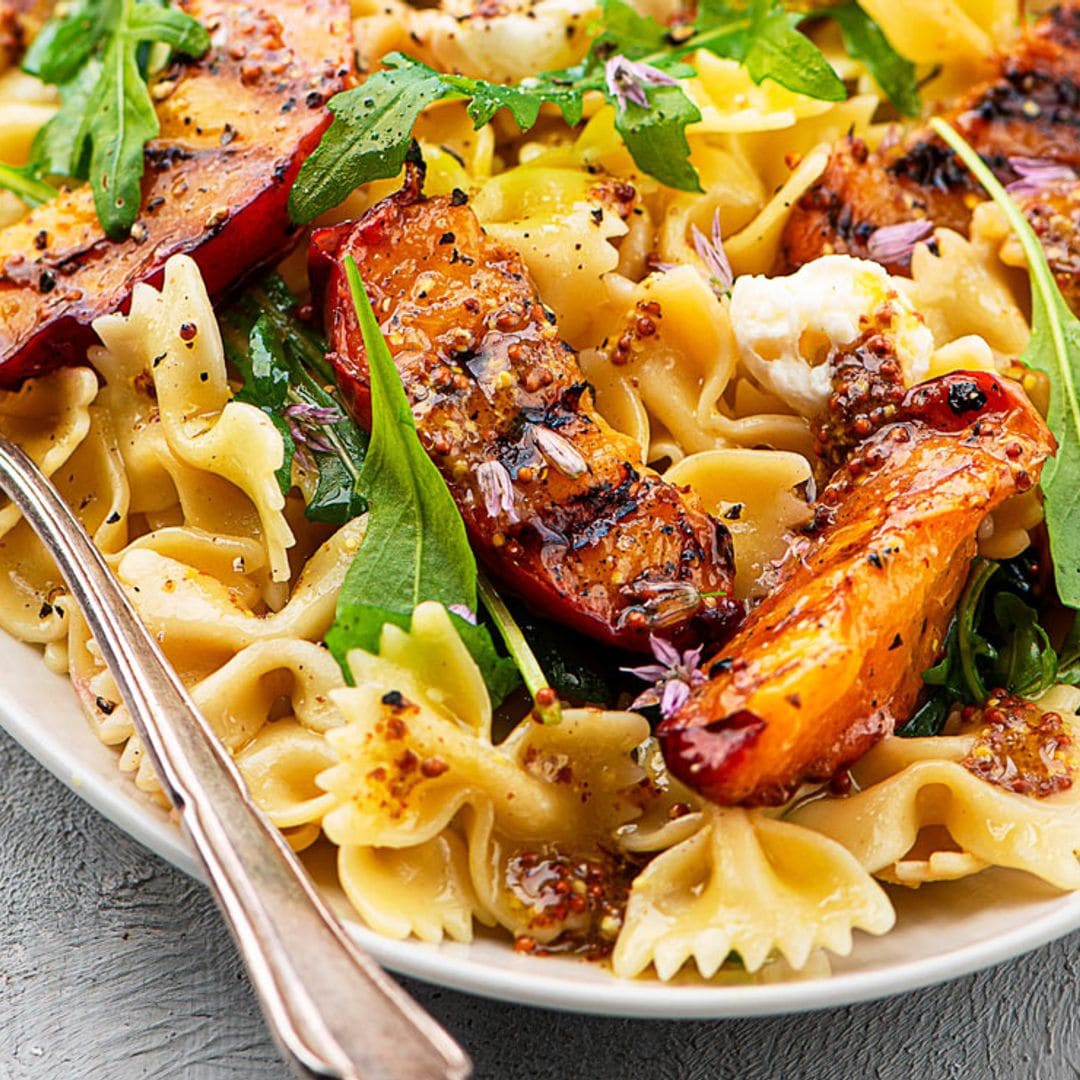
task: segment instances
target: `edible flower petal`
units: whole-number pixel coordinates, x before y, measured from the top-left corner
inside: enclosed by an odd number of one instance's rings
[[[1077,173],[1067,165],[1046,159],[1019,157],[1009,157],[1009,165],[1021,178],[1007,185],[1006,191],[1014,195],[1031,195],[1056,182],[1063,181],[1069,182],[1077,179]]]
[[[520,520],[516,512],[512,479],[507,469],[498,460],[490,459],[480,463],[476,471],[478,485],[484,500],[485,509],[490,517],[495,518],[501,513],[505,513],[510,523],[516,523]]]
[[[628,101],[643,108],[648,108],[649,104],[645,88],[649,86],[678,86],[677,80],[666,73],[648,64],[632,61],[619,53],[606,62],[604,70],[605,81],[609,94],[617,103],[620,112],[626,111]]]
[[[726,293],[733,285],[734,277],[731,265],[722,243],[719,210],[714,213],[711,231],[711,238],[707,238],[696,226],[692,226],[692,237],[695,250],[710,273],[710,283],[719,294]]]
[[[533,435],[536,445],[552,465],[564,475],[570,478],[576,478],[588,471],[587,463],[580,453],[566,438],[549,428],[538,426],[533,429]]]
[[[867,252],[870,258],[878,262],[887,263],[897,263],[904,262],[910,258],[916,244],[927,239],[933,233],[933,223],[926,219],[917,220],[882,226],[876,229],[869,239],[867,246]]]
[[[289,430],[298,448],[324,453],[333,453],[335,448],[329,443],[318,428],[337,423],[343,419],[343,414],[335,408],[317,406],[308,402],[295,402],[284,408],[284,414],[289,423]]]
[[[653,684],[636,697],[629,708],[636,709],[659,705],[662,717],[666,718],[678,711],[688,700],[691,690],[705,681],[704,673],[699,669],[702,650],[701,646],[680,653],[670,642],[650,635],[650,646],[657,663],[631,668],[620,668],[625,672]]]
[[[469,624],[474,626],[478,624],[478,619],[477,614],[464,604],[452,604],[448,606],[447,610],[459,617]]]

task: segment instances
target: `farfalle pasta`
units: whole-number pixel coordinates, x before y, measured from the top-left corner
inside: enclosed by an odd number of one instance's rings
[[[603,865],[605,847],[620,844],[638,854],[661,851],[632,881],[624,918],[600,926],[614,940],[613,968],[621,976],[634,976],[652,964],[661,978],[671,978],[690,957],[708,979],[734,950],[751,973],[777,954],[798,970],[816,949],[849,953],[853,927],[881,934],[893,924],[892,908],[880,888],[843,847],[819,834],[754,812],[709,808],[660,825],[649,822],[674,804],[661,788],[629,755],[649,734],[637,715],[572,710],[553,728],[526,719],[498,746],[490,742],[490,711],[480,675],[439,605],[418,607],[410,635],[387,626],[378,658],[353,653],[355,687],[332,694],[347,723],[326,736],[341,760],[316,780],[336,801],[322,820],[327,835],[340,846],[339,874],[352,903],[377,927],[395,936],[472,938],[465,911],[541,942],[572,932],[587,912],[560,912],[555,895],[533,882],[530,895],[528,871],[542,862],[554,880],[557,861]],[[417,879],[430,882],[429,905],[418,905],[410,894]]]
[[[704,978],[712,976],[732,951],[738,954],[747,971],[756,972],[773,954],[779,954],[796,970],[803,968],[816,948],[847,956],[852,947],[852,929],[859,928],[878,935],[891,928],[895,917],[887,897],[843,847],[817,832],[737,808],[711,808],[705,812],[700,830],[657,856],[635,880],[626,911],[626,919],[612,957],[615,973],[632,977],[652,963],[660,978],[671,978],[691,957]]]
[[[24,448],[72,506],[271,821],[304,858],[330,865],[359,921],[387,938],[469,943],[483,927],[520,951],[604,958],[615,977],[741,983],[826,977],[830,960],[893,928],[896,891],[1008,867],[1061,890],[1080,890],[1076,644],[1053,600],[1037,445],[1049,445],[1053,375],[1020,362],[1032,338],[1028,259],[1007,217],[907,113],[955,100],[1015,150],[1001,116],[970,96],[984,79],[991,104],[1001,65],[1071,55],[1061,25],[1035,24],[1036,50],[1013,40],[1020,8],[1007,0],[843,6],[868,32],[855,56],[837,10],[808,12],[801,47],[837,77],[800,61],[795,72],[742,47],[698,48],[693,12],[674,0],[410,4],[354,0],[341,78],[364,96],[334,102],[335,129],[356,137],[278,157],[272,188],[252,191],[252,206],[278,202],[282,239],[276,279],[253,276],[266,259],[259,215],[245,218],[252,253],[203,246],[251,209],[206,206],[199,240],[172,247],[153,231],[162,203],[140,207],[124,253],[88,222],[86,249],[136,261],[131,252],[190,251],[138,264],[71,363],[0,391],[0,431]],[[832,592],[870,583],[862,603],[825,609],[813,626],[796,602],[761,633],[771,644],[798,622],[806,636],[792,663],[842,650],[870,595],[921,596],[921,577],[894,588],[891,559],[911,546],[943,564],[946,538],[924,512],[897,541],[867,546],[862,524],[977,468],[980,443],[1021,414],[1027,425],[1003,452],[1013,496],[970,522],[912,640],[907,626],[866,653],[867,716],[851,716],[838,757],[826,746],[795,779],[726,802],[707,735],[752,757],[761,728],[814,708],[816,670],[761,717],[745,630],[816,558],[838,518],[854,554]],[[434,547],[440,578],[471,578],[440,545],[464,522],[491,578],[460,604],[425,586],[425,551],[397,577],[414,583],[411,598],[358,596],[356,568],[383,507],[363,476],[368,423],[378,410],[372,348],[330,286],[348,240],[406,394],[396,425],[422,449],[398,472],[397,513],[420,520],[408,542]],[[14,507],[0,504],[0,630],[38,647],[51,670],[67,673],[93,731],[141,791],[166,801],[99,648],[48,555]],[[78,256],[51,263],[66,224],[48,215],[55,174],[41,166],[43,127],[71,97],[0,57],[0,234],[43,200],[22,252],[0,257],[4,290],[31,283],[44,308],[77,291]],[[903,445],[934,427],[948,475],[898,481],[856,520],[841,520],[864,475],[892,466],[883,431]],[[1020,194],[1074,199],[1072,167],[997,148],[975,147]],[[211,148],[230,164],[266,135],[221,105]],[[427,450],[457,502],[451,528],[431,529],[420,466]],[[160,68],[156,49],[139,70],[160,108],[200,58]],[[319,80],[274,110],[276,136],[326,105]],[[167,173],[179,200],[191,147],[151,148],[146,184]],[[575,605],[601,593],[624,607],[605,638]],[[420,205],[446,224],[418,237],[401,224]],[[300,214],[311,178],[345,196]],[[552,686],[539,686],[514,630],[533,643]],[[915,689],[905,698],[875,686],[892,665]],[[512,688],[499,627],[535,698]],[[651,541],[678,534],[686,543],[650,563]],[[705,699],[718,686],[702,724],[672,724]],[[517,589],[521,606],[504,611],[480,598]],[[320,174],[332,156],[368,180]],[[899,177],[907,187],[883,209],[872,201]],[[348,619],[376,621],[357,648]],[[968,504],[994,501],[973,481]],[[220,260],[237,261],[231,292]],[[724,587],[700,585],[704,565]]]
[[[335,798],[322,821],[327,836],[340,847],[339,871],[347,892],[360,909],[384,912],[378,919],[392,922],[387,910],[405,911],[388,891],[396,879],[404,891],[415,873],[456,883],[466,871],[478,918],[550,940],[574,926],[574,913],[558,918],[535,914],[531,907],[553,904],[553,896],[542,893],[527,904],[528,887],[507,888],[510,864],[527,856],[598,861],[618,829],[641,814],[637,788],[644,775],[629,754],[648,734],[648,725],[636,714],[571,709],[555,727],[525,720],[498,745],[491,742],[491,708],[481,675],[440,605],[422,604],[414,614],[411,633],[384,627],[379,657],[354,652],[350,658],[355,687],[335,692],[332,698],[347,722],[326,736],[341,762],[320,775],[317,783]],[[357,868],[379,866],[371,896]],[[465,892],[463,885],[442,896],[456,910]],[[400,858],[353,849],[407,849]],[[445,916],[459,940],[465,933],[458,920]],[[436,931],[426,922],[423,937],[430,939]]]
[[[133,512],[155,513],[160,502],[174,498],[192,525],[209,518],[228,522],[225,533],[257,531],[263,536],[273,581],[288,579],[287,550],[295,540],[282,514],[284,499],[274,474],[283,462],[282,439],[267,416],[252,406],[231,400],[217,321],[194,262],[180,255],[170,261],[161,293],[144,286],[136,286],[130,315],[102,317],[94,327],[105,346],[91,350],[90,360],[106,382],[101,401],[118,426],[117,439],[128,468],[142,481],[133,486]],[[257,521],[228,521],[229,513],[254,514]],[[175,488],[175,497],[169,491],[169,479]]]
[[[1080,812],[1077,793],[1073,788],[1035,800],[978,779],[965,765],[979,734],[974,732],[928,739],[887,739],[867,754],[853,770],[854,781],[862,790],[846,799],[812,801],[794,811],[787,819],[822,832],[844,845],[867,870],[886,879],[908,884],[957,878],[993,865],[1026,871],[1060,888],[1075,889],[1080,885]],[[1040,708],[1062,713],[1070,732],[1076,731],[1080,692],[1075,687],[1057,686],[1040,699]],[[932,831],[920,846],[922,832]]]

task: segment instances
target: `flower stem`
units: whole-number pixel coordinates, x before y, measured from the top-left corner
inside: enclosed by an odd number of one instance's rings
[[[57,189],[31,175],[23,169],[0,163],[0,187],[12,191],[31,207],[35,207],[49,201],[57,195]]]
[[[551,687],[532,649],[509,609],[484,574],[480,572],[477,583],[480,598],[499,631],[509,653],[516,663],[526,687],[533,699],[536,713],[544,724],[557,724],[562,720],[561,704],[556,693]]]

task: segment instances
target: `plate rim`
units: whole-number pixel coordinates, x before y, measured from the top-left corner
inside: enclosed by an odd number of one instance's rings
[[[432,984],[499,1001],[576,1013],[646,1019],[713,1019],[772,1016],[849,1005],[884,998],[942,983],[1010,960],[1080,928],[1080,893],[1071,893],[1036,918],[1023,921],[1011,931],[933,955],[864,972],[840,972],[821,977],[751,985],[681,985],[617,979],[571,981],[542,971],[543,959],[533,959],[538,968],[523,979],[520,969],[503,968],[459,954],[470,946],[454,943],[438,945],[388,939],[350,920],[344,920],[354,939],[388,970]],[[175,821],[134,786],[132,778],[117,770],[112,783],[89,771],[79,754],[62,740],[49,737],[49,728],[5,685],[0,683],[0,726],[29,754],[84,801],[131,838],[189,876],[204,881],[194,852]],[[59,690],[66,689],[93,746],[115,757],[113,750],[99,742],[81,712],[66,677],[53,675]],[[40,665],[40,652],[4,636],[2,645],[15,645],[33,654]]]

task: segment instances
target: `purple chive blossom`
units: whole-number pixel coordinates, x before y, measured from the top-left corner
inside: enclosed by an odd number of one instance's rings
[[[662,716],[666,718],[678,711],[687,701],[693,688],[705,683],[705,676],[699,669],[702,647],[680,653],[670,642],[650,635],[650,646],[657,663],[621,670],[653,684],[639,695],[631,704],[630,708],[635,709],[658,705]]]
[[[871,259],[883,263],[902,263],[910,259],[916,244],[928,238],[933,233],[933,223],[925,219],[918,220],[883,226],[876,229],[869,239],[867,246],[867,253]]]
[[[475,626],[478,622],[477,615],[473,612],[464,604],[453,604],[448,606],[447,610],[456,615],[468,623]]]
[[[1047,159],[1019,157],[1009,157],[1009,165],[1021,178],[1007,185],[1006,190],[1012,195],[1035,195],[1043,188],[1060,181],[1076,181],[1077,173],[1069,166]]]
[[[490,517],[495,518],[501,513],[505,513],[510,523],[516,523],[520,520],[515,509],[515,500],[512,479],[507,469],[498,461],[491,459],[483,462],[476,469],[477,482],[484,501],[486,511]]]
[[[538,426],[533,429],[533,436],[537,446],[552,465],[564,475],[570,478],[576,478],[588,471],[587,463],[574,446],[565,438],[549,428]]]
[[[648,64],[632,61],[620,54],[612,57],[606,62],[604,72],[607,89],[611,97],[617,104],[620,112],[626,111],[628,101],[642,108],[650,107],[645,87],[672,86],[678,85],[677,80],[664,72]]]
[[[283,412],[289,423],[289,430],[299,450],[307,449],[324,453],[334,453],[334,448],[318,429],[323,426],[336,423],[343,419],[341,412],[334,407],[322,407],[306,402],[299,402],[288,405]]]
[[[722,243],[719,210],[714,213],[711,234],[711,238],[707,238],[696,226],[692,226],[692,237],[695,250],[709,272],[711,284],[718,293],[725,293],[731,288],[734,278],[732,269]]]

